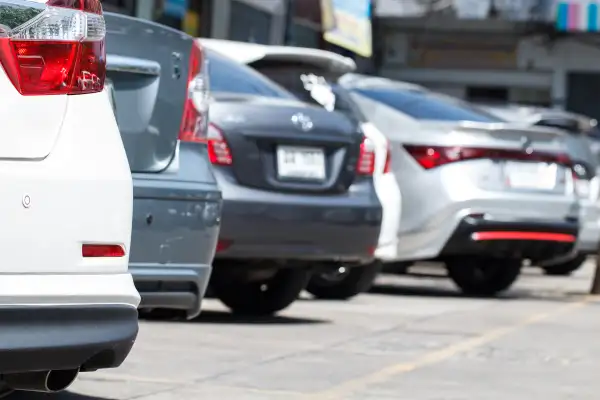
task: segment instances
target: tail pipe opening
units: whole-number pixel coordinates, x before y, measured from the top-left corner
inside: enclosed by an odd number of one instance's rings
[[[24,391],[48,393],[52,393],[59,392],[66,389],[74,382],[78,375],[80,369],[72,369],[70,370],[64,370],[42,371],[21,373],[7,374],[3,375],[2,379],[6,385],[15,390]]]

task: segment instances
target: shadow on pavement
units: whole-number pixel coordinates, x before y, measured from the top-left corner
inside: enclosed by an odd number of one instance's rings
[[[6,397],[6,400],[114,400],[109,398],[92,396],[85,395],[69,392],[64,392],[52,394],[48,394],[27,392],[23,392],[19,393],[16,393],[10,396]]]
[[[530,290],[522,288],[514,288],[495,297],[486,297],[465,295],[457,289],[450,287],[426,286],[427,285],[420,286],[411,284],[397,283],[392,284],[377,284],[373,286],[369,292],[375,294],[398,296],[438,298],[477,299],[494,299],[502,301],[521,300],[532,300],[556,302],[573,302],[584,298],[589,294],[585,292],[546,290]]]
[[[279,315],[271,316],[257,317],[236,315],[226,311],[203,310],[201,315],[196,319],[189,321],[179,315],[171,313],[157,313],[143,316],[141,319],[147,321],[155,321],[179,323],[192,323],[244,325],[297,325],[320,324],[328,324],[332,321],[312,318],[295,317]]]

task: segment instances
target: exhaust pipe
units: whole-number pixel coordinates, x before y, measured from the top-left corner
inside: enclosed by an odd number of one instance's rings
[[[74,369],[70,370],[62,370],[44,371],[23,373],[7,374],[3,375],[2,379],[8,387],[15,390],[36,392],[51,393],[58,392],[66,389],[74,382],[78,375],[80,369]]]

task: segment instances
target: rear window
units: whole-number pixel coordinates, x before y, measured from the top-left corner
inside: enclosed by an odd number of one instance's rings
[[[413,118],[420,120],[455,121],[492,122],[504,122],[503,120],[488,113],[465,102],[446,96],[419,90],[390,89],[386,88],[369,88],[367,89],[352,89],[356,92],[364,96],[373,100],[378,101],[403,113]]]
[[[225,92],[286,99],[295,99],[294,95],[251,68],[236,62],[215,52],[204,49],[209,63],[209,72],[210,90],[216,92]]]
[[[304,102],[323,107],[329,111],[336,111],[344,114],[354,120],[360,120],[364,119],[359,110],[351,104],[351,101],[345,90],[336,83],[339,76],[336,72],[332,72],[321,68],[299,62],[290,62],[278,61],[272,63],[268,62],[257,62],[252,65],[255,69],[269,78],[289,91],[299,99]]]

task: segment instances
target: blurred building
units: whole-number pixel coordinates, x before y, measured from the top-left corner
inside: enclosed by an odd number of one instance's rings
[[[600,97],[600,0],[377,0],[375,14],[377,20],[375,54],[378,72],[387,77],[414,82],[469,100],[525,103],[556,106],[600,118],[600,109],[597,105]]]
[[[180,29],[194,36],[209,37],[267,44],[284,44],[327,49],[355,58],[365,70],[371,66],[370,57],[372,52],[371,23],[371,8],[372,0],[102,0],[106,11],[117,12],[152,20]]]

